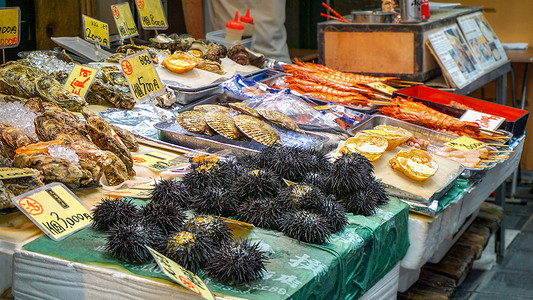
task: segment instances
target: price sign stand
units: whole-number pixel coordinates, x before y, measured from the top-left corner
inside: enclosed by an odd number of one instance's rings
[[[19,7],[5,7],[0,9],[0,48],[2,48],[2,52],[3,64],[5,64],[5,48],[9,48],[18,47],[20,40],[20,31],[21,15]]]
[[[143,51],[127,57],[119,61],[122,70],[127,80],[131,90],[137,102],[142,102],[144,99],[158,96],[164,93],[164,88],[154,67],[150,56],[147,51]]]
[[[135,44],[132,38],[135,36],[138,36],[138,33],[128,1],[120,4],[111,5],[112,13],[120,36],[122,40],[129,38],[131,44],[135,46]]]
[[[156,35],[158,35],[158,29],[162,30],[166,30],[168,28],[168,24],[162,6],[161,0],[136,0],[135,2],[141,23],[141,26],[146,30],[154,30]]]

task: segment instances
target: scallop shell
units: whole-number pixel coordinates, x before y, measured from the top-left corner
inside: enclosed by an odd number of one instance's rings
[[[247,115],[242,114],[234,117],[235,124],[241,132],[242,132],[247,136],[260,143],[267,146],[270,146],[276,143],[281,144],[279,133],[271,126],[265,122],[257,118]]]
[[[267,110],[258,110],[257,112],[265,119],[270,122],[279,127],[285,129],[298,132],[300,133],[304,133],[298,126],[295,121],[294,121],[289,117],[277,111]]]
[[[249,107],[245,104],[240,102],[236,102],[234,103],[230,103],[228,104],[231,108],[244,114],[252,116],[258,118],[260,118],[260,116],[257,111]]]
[[[235,124],[235,121],[229,116],[223,113],[217,112],[210,112],[205,115],[205,119],[209,127],[211,128],[219,134],[229,139],[239,139],[245,136],[239,130]]]
[[[208,125],[205,119],[205,114],[204,112],[192,110],[193,111],[187,111],[180,114],[176,116],[176,120],[179,125],[184,129],[189,132],[199,134],[205,134],[212,135],[216,134]]]
[[[218,113],[229,114],[230,110],[229,108],[224,106],[218,105],[209,104],[205,104],[203,105],[198,105],[194,107],[194,110],[199,111],[206,112],[204,113],[214,112]]]

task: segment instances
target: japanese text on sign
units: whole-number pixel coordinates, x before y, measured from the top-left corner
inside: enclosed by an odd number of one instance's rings
[[[176,282],[195,293],[201,296],[206,299],[210,299],[214,300],[215,298],[204,282],[196,275],[190,271],[184,268],[168,258],[151,248],[147,247],[148,249],[163,272],[166,275]]]
[[[89,226],[92,219],[90,212],[82,205],[77,197],[61,183],[52,183],[19,196],[13,200],[14,204],[42,230],[51,238],[55,240],[60,240],[77,231]]]
[[[494,130],[498,128],[505,119],[505,118],[484,113],[472,110],[467,110],[460,118],[461,121],[465,121],[477,123],[481,128],[490,130]]]
[[[35,176],[35,173],[31,171],[23,169],[6,167],[2,167],[4,168],[0,168],[0,179],[8,179],[19,178],[24,177]]]
[[[0,8],[0,48],[9,48],[18,46],[20,41],[20,7],[7,7],[5,8]]]
[[[464,151],[473,150],[487,146],[486,145],[486,144],[482,142],[472,138],[466,136],[462,136],[458,138],[447,143],[445,144],[453,148]]]
[[[130,9],[129,3],[125,2],[125,3],[115,5],[111,5],[112,14],[116,24],[119,34],[122,39],[130,38],[139,35]]]
[[[84,98],[89,90],[92,83],[98,71],[95,69],[79,65],[75,65],[73,70],[70,74],[64,86],[65,89],[75,94]]]
[[[132,157],[134,163],[140,165],[150,168],[156,171],[162,171],[170,166],[169,162],[176,157],[168,155],[155,151],[152,152],[136,155]]]
[[[98,43],[104,46],[109,47],[109,28],[108,24],[95,19],[89,17],[84,14],[82,17],[84,28],[85,39],[89,41],[93,41]]]
[[[139,102],[150,96],[158,96],[164,93],[164,89],[161,83],[158,75],[153,65],[150,56],[146,50],[120,60],[120,64],[123,71],[135,98]]]
[[[168,28],[166,18],[162,8],[161,0],[136,0],[135,2],[140,16],[141,24],[144,29],[161,29],[163,30]]]
[[[389,95],[392,95],[397,89],[390,86],[381,82],[372,82],[370,83],[366,83],[366,85],[374,89]]]

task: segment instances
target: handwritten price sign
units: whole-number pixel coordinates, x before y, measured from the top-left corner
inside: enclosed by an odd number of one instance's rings
[[[10,48],[18,46],[20,41],[20,24],[21,20],[19,7],[10,7],[8,8],[0,8],[0,48]]]
[[[92,217],[89,211],[67,187],[60,183],[52,183],[36,189],[27,193],[20,195],[13,200],[14,204],[44,232],[55,241],[60,240],[90,225]]]
[[[389,95],[393,95],[394,92],[398,90],[397,89],[390,86],[381,82],[370,82],[372,83],[367,83],[366,85],[374,89]]]
[[[153,97],[158,96],[164,93],[164,89],[161,83],[158,75],[153,65],[150,56],[146,50],[120,60],[120,64],[123,71],[135,98],[137,101],[141,101],[146,98],[151,96]]]
[[[136,0],[135,2],[138,10],[141,21],[142,28],[147,30],[156,29],[166,30],[168,26],[164,12],[163,12],[161,0]]]
[[[107,23],[91,18],[85,15],[82,15],[84,30],[85,40],[96,42],[104,46],[108,47],[110,46],[109,41],[109,27]]]
[[[458,138],[447,143],[445,144],[453,148],[464,151],[473,150],[487,146],[486,145],[486,144],[482,142],[472,138],[466,136],[462,136]]]
[[[1,168],[0,169],[0,179],[8,179],[19,178],[24,177],[35,176],[35,173],[31,171],[23,169],[7,167],[3,167]]]
[[[168,258],[151,248],[146,246],[151,253],[155,260],[158,265],[164,273],[174,281],[186,288],[206,299],[214,300],[216,298],[214,296],[203,281],[200,278],[190,271],[184,268]]]
[[[141,165],[147,167],[156,171],[161,171],[169,167],[171,160],[175,159],[175,157],[168,155],[155,151],[152,152],[136,155],[132,157],[135,164]]]
[[[467,110],[460,118],[461,121],[465,121],[474,122],[480,125],[481,128],[490,130],[494,130],[498,128],[503,122],[505,118],[484,113],[472,110]]]
[[[75,65],[74,69],[70,74],[64,86],[65,89],[75,94],[84,98],[89,90],[97,73],[98,70],[91,68],[79,65]]]
[[[152,191],[154,187],[153,185],[146,184],[144,185],[140,185],[130,188],[106,192],[105,194],[110,196],[121,197],[130,197],[144,199],[148,199],[152,197]]]
[[[129,4],[129,3],[125,2],[120,4],[112,5],[111,6],[112,13],[119,33],[121,38],[124,39],[130,38],[138,35],[138,31],[135,24]]]

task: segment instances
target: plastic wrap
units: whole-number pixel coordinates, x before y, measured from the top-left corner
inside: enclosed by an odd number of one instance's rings
[[[260,96],[267,93],[281,93],[286,94],[290,92],[289,90],[278,91],[269,87],[265,84],[256,82],[256,81],[242,77],[241,75],[237,74],[232,77],[228,80],[222,83],[221,86],[229,97],[239,100],[246,100],[251,98]]]

